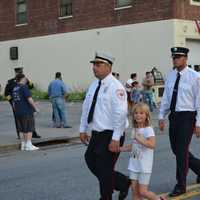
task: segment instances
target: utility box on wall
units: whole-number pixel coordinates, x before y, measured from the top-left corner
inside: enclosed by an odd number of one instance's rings
[[[13,60],[18,60],[18,47],[10,47],[10,59]]]

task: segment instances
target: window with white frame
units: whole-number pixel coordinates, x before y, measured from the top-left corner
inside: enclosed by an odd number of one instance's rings
[[[190,0],[190,4],[193,5],[195,5],[200,6],[200,0]]]
[[[132,4],[132,0],[117,0],[117,7],[125,7],[133,5]]]
[[[27,23],[27,0],[16,0],[16,24],[23,24]]]
[[[72,0],[60,0],[60,17],[65,17],[73,15],[72,14]]]

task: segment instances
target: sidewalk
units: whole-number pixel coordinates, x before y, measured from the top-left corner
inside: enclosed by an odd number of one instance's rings
[[[80,136],[79,135],[79,125],[82,106],[82,103],[67,103],[66,106],[68,112],[69,124],[73,128],[69,129],[57,128],[52,128],[52,124],[51,119],[52,110],[50,102],[39,102],[40,113],[35,117],[36,119],[36,130],[38,134],[42,136],[42,138],[40,139],[33,139],[33,143],[37,143],[57,140],[62,139],[69,139]],[[0,102],[0,151],[10,149],[15,149],[19,148],[20,141],[18,140],[16,136],[14,120],[11,108],[8,102]],[[159,134],[159,132],[157,126],[157,111],[155,111],[152,115],[152,120],[153,126],[154,126],[157,133]]]
[[[52,110],[50,102],[39,102],[40,113],[35,117],[36,121],[36,130],[38,134],[43,138],[39,139],[33,139],[33,143],[35,142],[37,143],[46,141],[50,141],[60,139],[64,139],[71,138],[79,136],[79,125],[81,109],[82,104],[80,103],[70,103],[66,105],[67,111],[68,111],[69,121],[69,125],[73,127],[70,129],[56,128],[52,128],[52,124],[51,119]],[[14,120],[11,108],[8,102],[0,102],[0,151],[4,149],[14,149],[19,148],[20,141],[17,138],[15,128]]]

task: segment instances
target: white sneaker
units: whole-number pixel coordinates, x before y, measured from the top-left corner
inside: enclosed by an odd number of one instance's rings
[[[21,142],[21,151],[24,151],[25,149],[25,142]]]
[[[28,151],[32,151],[39,150],[39,147],[37,147],[33,145],[29,145],[25,147],[25,150]]]

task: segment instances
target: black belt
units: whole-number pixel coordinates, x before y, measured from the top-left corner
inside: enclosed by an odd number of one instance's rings
[[[112,135],[114,131],[112,130],[108,130],[98,131],[92,130],[92,134],[97,135],[105,135],[109,136]],[[124,132],[122,136],[125,136],[125,132]]]
[[[106,134],[104,133],[108,134],[112,134],[113,132],[113,130],[106,130],[100,131],[92,130],[92,133],[97,134]]]
[[[195,115],[198,113],[195,111],[171,111],[171,113],[169,114],[174,115]]]

